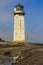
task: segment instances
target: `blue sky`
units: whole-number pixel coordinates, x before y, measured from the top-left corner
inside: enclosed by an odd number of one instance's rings
[[[20,4],[24,6],[24,10],[26,15],[25,16],[25,29],[26,33],[25,31],[26,35],[26,41],[30,42],[34,42],[37,43],[35,42],[39,43],[43,43],[43,0],[0,0],[0,37],[5,40],[12,41],[13,37],[13,20],[14,22],[13,18],[14,14],[13,15],[14,6],[18,4],[18,3],[22,3]]]

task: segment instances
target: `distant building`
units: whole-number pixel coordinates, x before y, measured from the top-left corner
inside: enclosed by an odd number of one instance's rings
[[[15,42],[21,41],[25,41],[25,31],[24,22],[24,18],[25,12],[23,10],[23,6],[19,4],[20,5],[16,5],[14,9],[14,32],[13,41],[17,41]]]

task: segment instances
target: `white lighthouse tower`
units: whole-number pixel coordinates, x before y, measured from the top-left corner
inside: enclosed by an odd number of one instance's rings
[[[17,41],[15,42],[21,41],[25,41],[25,31],[24,27],[25,29],[24,24],[24,16],[25,14],[23,10],[23,6],[19,4],[20,5],[16,5],[14,9],[14,30],[13,41]]]

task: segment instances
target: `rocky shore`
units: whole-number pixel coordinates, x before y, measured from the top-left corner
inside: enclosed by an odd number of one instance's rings
[[[37,44],[25,43],[26,44],[20,43],[15,44],[11,43],[13,44],[0,44],[0,63],[5,63],[5,61],[12,61],[12,65],[43,65],[43,44]]]

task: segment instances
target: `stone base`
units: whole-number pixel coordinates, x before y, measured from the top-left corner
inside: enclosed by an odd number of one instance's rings
[[[19,40],[15,41],[12,42],[21,43],[25,42],[25,40],[17,41]]]

